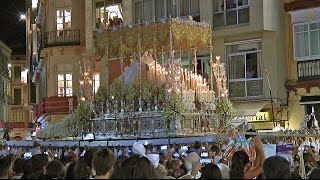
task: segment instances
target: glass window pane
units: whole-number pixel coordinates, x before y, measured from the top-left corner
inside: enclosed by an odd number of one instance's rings
[[[180,3],[180,16],[186,16],[190,15],[189,10],[189,0],[181,0],[179,1]]]
[[[235,79],[240,79],[245,78],[245,56],[243,55],[239,55],[241,56],[233,56],[229,57],[228,64],[228,71],[229,77],[228,77],[230,80]]]
[[[57,24],[59,24],[63,23],[63,17],[57,17]]]
[[[14,78],[17,79],[21,78],[21,67],[19,66],[15,66],[14,69]]]
[[[66,17],[67,16],[71,16],[71,9],[67,9],[63,12],[65,13],[64,16]]]
[[[72,87],[72,81],[66,81],[66,87]]]
[[[57,10],[57,14],[56,12],[57,16],[58,17],[62,18],[63,16],[63,10]]]
[[[191,15],[196,15],[200,14],[199,9],[199,0],[191,0]]]
[[[72,74],[66,74],[66,79],[67,81],[72,80]]]
[[[155,13],[156,19],[160,19],[164,17],[165,17],[165,11],[164,2],[166,1],[158,0],[158,1],[156,0],[155,3]]]
[[[151,0],[144,0],[143,3],[143,21],[148,20],[152,20],[153,18],[153,1]]]
[[[237,24],[237,10],[234,10],[230,11],[226,11],[226,26],[233,25]]]
[[[229,96],[232,97],[244,97],[246,96],[245,87],[245,81],[240,81],[236,82],[229,82]]]
[[[64,75],[63,74],[59,74],[58,77],[58,81],[64,81]]]
[[[176,11],[176,0],[167,0],[167,10],[168,16],[167,14],[168,18],[170,15],[173,19],[174,18],[177,16]]]
[[[65,22],[71,22],[71,16],[66,16],[65,18]]]
[[[135,4],[135,21],[137,24],[140,20],[140,23],[143,19],[142,20],[143,12],[143,2],[141,1],[137,2]]]
[[[243,6],[249,5],[248,2],[250,0],[238,0],[238,7]]]
[[[249,7],[247,8],[241,9],[240,8],[238,12],[239,24],[242,23],[248,23],[250,18],[249,11]]]
[[[319,40],[320,37],[319,36],[320,31],[319,30],[317,31],[311,31],[310,34],[310,41],[311,55],[320,55],[320,51]]]
[[[57,24],[57,28],[58,32],[59,30],[63,30],[63,24]]]
[[[258,69],[257,60],[257,53],[249,53],[251,54],[246,54],[246,78],[248,79],[253,78],[257,78],[257,67]]]
[[[294,30],[297,34],[297,32],[308,31],[308,25],[307,24],[305,25],[298,25],[294,26]]]
[[[94,76],[94,80],[98,80],[99,82],[100,78],[100,75],[99,74],[95,74]]]
[[[64,87],[64,81],[59,81],[58,84],[59,89],[60,87]]]
[[[251,80],[246,82],[247,88],[247,96],[259,96],[263,95],[263,80],[261,79],[259,80]]]

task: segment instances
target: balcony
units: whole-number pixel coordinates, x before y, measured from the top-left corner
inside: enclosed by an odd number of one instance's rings
[[[36,118],[46,113],[69,113],[70,109],[72,108],[76,108],[77,106],[77,96],[63,97],[54,96],[52,97],[43,98],[40,104],[35,107],[33,113],[33,117]]]
[[[41,43],[43,48],[59,46],[69,46],[80,45],[80,30],[78,29],[74,30],[72,30],[52,31],[43,33],[41,39]]]
[[[308,61],[299,61],[297,67],[298,80],[300,81],[313,80],[319,80],[320,78],[320,60],[310,60]]]

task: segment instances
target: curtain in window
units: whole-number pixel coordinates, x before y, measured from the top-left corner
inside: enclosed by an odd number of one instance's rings
[[[140,20],[140,22],[143,21],[143,2],[141,1],[137,2],[135,2],[135,21],[137,24]]]
[[[151,0],[144,0],[143,3],[143,13],[144,11],[143,17],[143,21],[150,20],[154,19],[153,18],[153,1]]]
[[[166,16],[165,13],[165,9],[164,4],[165,6],[164,2],[166,1],[160,0],[155,0],[155,13],[156,19],[160,19]]]

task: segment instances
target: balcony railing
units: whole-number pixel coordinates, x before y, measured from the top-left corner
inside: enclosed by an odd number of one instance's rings
[[[299,61],[297,66],[298,76],[298,80],[315,80],[320,78],[320,60],[311,60],[307,61]]]
[[[35,107],[33,114],[34,118],[36,118],[46,113],[69,113],[70,109],[78,107],[77,106],[77,96],[63,97],[54,96],[52,97],[43,98],[40,104]],[[68,101],[71,97],[72,101]]]
[[[49,47],[60,46],[67,46],[80,45],[80,30],[78,29],[74,30],[65,30],[57,31],[59,30],[47,32],[43,33],[41,39],[43,48]]]

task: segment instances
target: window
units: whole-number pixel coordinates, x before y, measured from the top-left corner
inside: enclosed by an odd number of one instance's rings
[[[294,25],[294,30],[295,54],[295,58],[298,60],[305,60],[318,59],[320,56],[320,22],[313,22],[315,23],[310,23],[304,24]]]
[[[261,52],[262,54],[261,45],[261,40],[256,42],[250,42],[239,44],[227,45],[227,58],[228,56],[227,65],[228,77],[229,93],[230,97],[254,97],[263,95],[263,78],[261,60]]]
[[[65,74],[58,74],[58,96],[72,96],[72,74],[67,73]]]
[[[97,93],[100,85],[100,74],[99,73],[95,73],[93,77],[93,81],[94,85],[93,83],[94,93]]]
[[[14,69],[14,80],[17,81],[21,81],[21,67],[19,66],[15,66]]]
[[[320,104],[318,103],[314,103],[316,104],[309,104],[305,105],[305,113],[309,115],[312,113],[312,109],[314,110],[314,114],[316,119],[319,119],[320,115]],[[311,121],[308,121],[307,126],[308,128],[312,128],[312,122],[314,117],[310,117],[313,118],[309,120]]]
[[[96,3],[96,28],[102,28],[108,26],[118,25],[123,22],[122,6],[121,5],[122,1],[120,0],[104,0],[106,1],[101,1]]]
[[[57,31],[57,36],[68,35],[71,29],[71,9],[61,9],[56,11],[56,18],[57,28],[56,26],[58,33]]]
[[[214,0],[214,27],[223,27],[227,26],[240,24],[249,22],[249,0]]]
[[[14,88],[14,105],[21,105],[22,103],[21,88]]]
[[[135,21],[136,23],[155,19],[165,18],[170,16],[173,18],[178,17],[176,16],[183,17],[188,17],[189,15],[193,16],[193,17],[195,21],[200,21],[199,0],[136,0],[134,5],[135,7]]]

